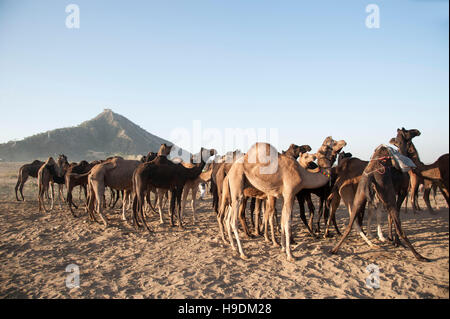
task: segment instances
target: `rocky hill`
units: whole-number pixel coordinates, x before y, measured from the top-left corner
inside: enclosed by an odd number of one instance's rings
[[[62,153],[68,156],[70,161],[103,159],[109,156],[116,155],[126,156],[133,155],[146,154],[150,151],[156,152],[162,143],[174,144],[168,141],[149,133],[123,116],[116,113],[109,109],[106,109],[93,119],[86,121],[75,127],[62,128],[34,135],[26,138],[20,141],[13,141],[6,143],[0,145],[0,158],[4,161],[31,161],[35,159],[46,159],[50,156],[55,156]]]

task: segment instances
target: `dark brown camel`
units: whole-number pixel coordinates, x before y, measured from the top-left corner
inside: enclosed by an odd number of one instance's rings
[[[327,222],[324,236],[329,237],[329,227],[332,220],[335,220],[335,214],[341,199],[344,201],[350,215],[357,187],[364,170],[367,166],[369,162],[360,160],[360,159],[351,157],[349,158],[343,159],[333,171],[336,176],[336,181],[327,200],[327,206],[330,206],[330,215]],[[409,176],[407,173],[403,173],[401,179],[396,179],[394,184],[395,192],[397,198],[396,203],[396,207],[399,211],[403,202],[407,195],[409,182]],[[356,230],[365,241],[371,246],[373,245],[371,242],[361,230],[362,222],[364,214],[364,208],[362,213],[358,215],[358,219],[356,225]],[[388,238],[394,241],[395,246],[399,243],[398,238],[392,239],[391,227]],[[384,240],[381,231],[380,224],[378,230],[378,235],[380,240]],[[334,225],[338,234],[340,234],[339,229],[334,221]]]
[[[428,180],[436,183],[440,188],[448,206],[449,204],[449,153],[445,154],[439,157],[433,164],[427,165],[420,161],[419,155],[412,141],[413,138],[420,135],[420,131],[416,129],[407,130],[404,128],[401,129],[397,129],[397,135],[395,139],[391,139],[391,141],[395,142],[402,154],[411,158],[414,163],[417,167],[412,171],[420,178],[414,178],[413,180],[414,184],[411,185],[412,194],[411,195],[414,201],[416,193],[419,187],[420,179]],[[430,213],[434,213],[428,197],[426,201],[426,204]],[[413,203],[413,209],[415,209],[415,205]]]
[[[64,175],[66,170],[69,165],[67,159],[66,155],[59,155],[57,162],[51,157],[42,165],[38,172],[38,192],[39,212],[46,211],[48,210],[45,207],[44,200],[44,196],[48,191],[51,182],[52,187],[51,206],[50,210],[54,209],[53,208],[54,202],[53,181],[59,184],[64,179]]]
[[[372,155],[371,160],[365,168],[358,184],[351,212],[350,221],[342,237],[335,247],[330,252],[335,254],[349,234],[351,230],[356,217],[361,214],[364,209],[367,202],[372,202],[376,193],[377,198],[383,203],[387,210],[390,218],[394,224],[397,235],[403,240],[418,260],[423,261],[428,261],[430,260],[420,255],[413,247],[402,228],[399,216],[399,209],[397,209],[397,204],[395,186],[395,180],[402,180],[404,175],[401,171],[395,168],[395,163],[388,149],[383,146],[379,146]]]
[[[23,194],[23,188],[29,176],[36,178],[37,178],[39,169],[44,163],[44,162],[37,160],[36,160],[29,164],[26,164],[20,167],[18,175],[18,179],[15,188],[15,193],[17,201],[21,201],[20,200],[17,193],[18,189],[22,198],[22,201],[25,201]]]
[[[176,164],[166,158],[166,156],[158,156],[151,162],[140,164],[136,169],[133,175],[133,189],[134,193],[133,206],[133,217],[136,228],[140,225],[137,219],[138,215],[141,220],[148,231],[151,231],[144,217],[143,210],[145,196],[151,186],[160,189],[168,189],[170,192],[170,210],[171,226],[174,226],[173,218],[176,205],[177,210],[178,224],[179,228],[183,228],[181,217],[181,198],[183,189],[186,181],[196,179],[202,172],[208,158],[216,154],[216,150],[209,150],[202,148],[200,152],[195,158],[195,165],[191,168],[187,168],[180,164]]]
[[[96,165],[100,163],[99,161],[96,161],[89,163],[86,161],[81,161],[79,164],[69,167],[66,172],[65,177],[65,183],[67,190],[66,200],[69,206],[70,211],[74,217],[77,217],[74,212],[72,206],[78,209],[78,206],[73,202],[72,191],[76,186],[80,186],[84,190],[85,198],[87,198],[87,193],[88,175],[91,169]]]

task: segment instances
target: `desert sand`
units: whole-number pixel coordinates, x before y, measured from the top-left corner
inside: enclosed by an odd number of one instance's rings
[[[353,233],[336,256],[328,254],[339,237],[315,240],[308,234],[300,220],[298,205],[295,204],[293,227],[296,243],[293,250],[296,262],[288,262],[281,249],[273,247],[262,238],[242,239],[243,247],[250,259],[245,262],[219,239],[218,227],[209,194],[199,205],[196,224],[192,224],[192,212],[188,204],[184,217],[186,229],[181,231],[168,225],[168,214],[165,210],[166,225],[160,226],[157,215],[151,215],[151,225],[156,232],[137,231],[121,220],[119,209],[106,211],[111,225],[106,230],[102,225],[89,222],[86,214],[74,219],[64,203],[61,210],[57,201],[54,211],[44,214],[38,212],[36,179],[30,178],[24,189],[25,202],[16,202],[14,188],[20,163],[0,163],[0,298],[390,298],[449,298],[449,211],[441,194],[437,197],[440,208],[434,216],[423,210],[415,215],[401,211],[402,226],[419,253],[433,261],[426,263],[417,261],[409,250],[373,239],[380,247],[372,249]],[[80,288],[66,288],[66,266],[76,263],[80,272]],[[365,286],[369,274],[365,268],[373,263],[379,267],[379,289]],[[342,204],[337,214],[339,226],[342,232],[348,220],[348,214]],[[383,233],[387,235],[386,218],[383,218]],[[78,188],[73,196],[78,203]],[[425,207],[424,201],[420,199],[421,208]]]

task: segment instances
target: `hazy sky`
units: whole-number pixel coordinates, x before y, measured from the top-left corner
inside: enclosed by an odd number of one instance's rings
[[[168,139],[174,128],[192,129],[192,120],[200,120],[203,128],[278,128],[280,148],[284,149],[291,143],[312,145],[314,152],[328,134],[348,142],[346,150],[362,158],[368,158],[377,145],[388,142],[398,127],[418,128],[423,134],[414,140],[423,161],[430,162],[449,150],[449,100],[448,1],[395,0],[301,1],[230,0],[88,1],[0,0],[0,143],[60,127],[74,126],[97,115],[105,108],[111,108],[152,133]],[[67,15],[65,8],[72,2],[80,7],[80,29],[68,29],[65,23]],[[371,3],[378,4],[380,11],[380,29],[366,28],[366,6]]]

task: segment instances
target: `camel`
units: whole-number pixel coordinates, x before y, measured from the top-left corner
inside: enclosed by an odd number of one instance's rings
[[[85,161],[81,161],[78,165],[70,166],[67,170],[65,176],[65,183],[67,190],[66,200],[69,206],[70,211],[74,217],[77,217],[74,212],[72,206],[78,209],[77,205],[73,201],[72,192],[75,187],[78,186],[84,190],[85,198],[87,198],[87,193],[88,175],[91,169],[96,165],[100,163],[99,161],[94,161],[90,163]]]
[[[211,179],[215,186],[213,190],[215,194],[213,192],[213,205],[216,198],[216,206],[214,206],[216,210],[219,226],[222,227],[225,212],[219,213],[217,204],[222,202],[222,194],[223,186],[228,184],[224,180],[228,172],[235,161],[241,158],[245,155],[235,150],[230,156],[226,156],[221,163],[216,166],[216,171],[213,167],[212,179]],[[303,145],[299,146],[295,144],[291,144],[287,150],[282,152],[285,156],[295,159],[298,158],[300,154],[306,153],[312,149],[309,145]],[[247,201],[250,196],[246,196],[241,204],[239,212],[239,219],[244,230],[244,236],[247,238],[251,237],[245,218],[245,210]],[[275,210],[275,202],[271,199],[270,199],[272,206]],[[259,200],[265,200],[267,197],[262,198],[260,196],[255,198]],[[252,190],[248,189],[247,192],[259,192],[256,190]],[[271,214],[272,219],[277,217],[273,214]],[[265,228],[265,235],[267,240],[267,234],[266,232],[267,228]],[[223,230],[221,233],[223,239]],[[257,235],[260,232],[255,231]],[[259,207],[262,203],[258,203]],[[266,222],[264,227],[267,227]],[[227,203],[228,199],[226,199]],[[273,234],[272,238],[274,238]],[[252,218],[253,220],[253,213]]]
[[[352,208],[358,184],[364,171],[369,163],[369,161],[364,161],[357,158],[351,157],[342,160],[334,171],[337,177],[335,183],[327,200],[327,204],[330,208],[330,213],[325,230],[324,237],[329,237],[329,227],[332,220],[335,220],[335,214],[342,199],[351,217],[352,212]],[[409,182],[409,175],[404,173],[394,180],[394,188],[397,200],[396,207],[399,210],[407,194]],[[370,247],[375,246],[361,229],[364,212],[364,208],[362,213],[358,215],[358,219],[355,225],[355,230],[364,240]],[[385,241],[382,231],[379,217],[381,213],[379,205],[376,205],[377,224],[377,231],[378,237],[381,241]],[[368,227],[370,236],[370,223],[372,216],[373,209],[372,202],[369,202],[369,210]],[[397,236],[392,240],[392,230],[390,227],[389,235],[389,239],[394,241],[394,244],[397,245],[399,241]],[[334,221],[335,228],[338,234],[340,234],[339,229]],[[392,225],[390,218],[388,223]]]
[[[135,170],[142,162],[135,160],[126,160],[121,157],[111,157],[111,158],[93,167],[88,176],[89,194],[87,204],[90,219],[96,221],[94,210],[98,213],[105,227],[107,227],[108,223],[102,212],[105,205],[104,199],[105,187],[109,187],[116,190],[123,190],[122,220],[126,221],[125,210],[126,212],[126,200],[131,192],[132,190],[132,177]],[[166,154],[170,153],[171,148],[165,144],[162,144],[160,148],[159,152]]]
[[[413,212],[415,215],[416,211],[421,211],[418,201],[418,191],[420,186],[423,185],[425,190],[423,194],[423,198],[430,213],[434,213],[431,205],[429,196],[432,189],[434,189],[434,199],[436,203],[436,188],[438,187],[438,183],[432,180],[426,179],[410,170],[408,173],[410,177],[409,190],[411,194]],[[411,152],[407,151],[411,156],[419,158],[414,146],[412,144],[411,148]],[[399,144],[395,138],[391,138],[389,143],[395,146],[399,149]],[[415,135],[411,134],[412,138],[420,135],[420,131],[416,130],[411,130],[416,132],[413,134]],[[405,212],[407,212],[408,200],[408,195],[405,202]],[[417,155],[413,155],[413,153],[417,154]]]
[[[193,216],[193,224],[197,223],[196,222],[196,201],[197,193],[199,189],[199,185],[202,183],[207,183],[211,179],[212,171],[212,167],[203,172],[194,180],[187,180],[184,186],[181,202],[181,216],[183,216],[187,200],[188,193],[191,193],[191,201]],[[182,165],[187,168],[193,168],[194,165],[190,163],[184,163],[183,161]]]
[[[67,156],[60,154],[56,162],[52,157],[49,157],[45,163],[41,166],[38,172],[38,192],[39,212],[47,212],[44,201],[44,196],[48,191],[50,184],[52,189],[51,196],[51,205],[50,210],[52,210],[54,205],[54,198],[53,185],[52,181],[60,182],[61,179],[64,179],[64,175],[68,165]],[[61,192],[61,188],[59,191]]]
[[[306,200],[310,214],[310,219],[307,225],[307,229],[311,229],[312,231],[313,226],[312,224],[315,213],[315,208],[313,203],[311,199],[311,194],[314,194],[319,197],[319,210],[317,224],[317,232],[320,232],[320,220],[323,215],[324,217],[325,224],[329,217],[329,211],[328,206],[324,205],[326,200],[330,193],[336,179],[336,175],[332,168],[330,183],[327,184],[315,189],[304,189],[297,194],[296,197],[299,204],[300,210],[300,216],[306,226],[306,221],[304,203]],[[352,154],[343,151],[338,154],[338,163],[344,159],[352,156]],[[317,169],[319,166],[313,163],[314,165],[309,164],[307,168]],[[334,164],[336,157],[333,157],[331,165]],[[336,228],[337,226],[334,217],[332,220]],[[311,236],[315,237],[313,233],[311,231]]]
[[[386,147],[381,144],[374,152],[370,161],[364,169],[363,173],[359,181],[351,211],[350,221],[341,239],[329,253],[335,254],[348,236],[351,230],[356,217],[361,214],[364,209],[367,202],[373,202],[375,193],[379,200],[383,203],[387,210],[390,218],[394,224],[397,235],[403,239],[416,258],[421,261],[428,261],[430,260],[420,255],[414,248],[404,232],[401,226],[395,193],[395,180],[401,180],[405,174],[396,168],[395,161]]]
[[[414,212],[417,206],[415,203],[416,195],[421,179],[429,181],[426,186],[426,188],[431,189],[430,181],[435,183],[439,186],[448,206],[449,204],[449,153],[445,154],[439,157],[433,164],[427,165],[420,161],[419,155],[412,141],[413,138],[421,134],[419,130],[415,129],[406,130],[405,128],[397,129],[397,136],[390,141],[399,147],[400,153],[412,159],[417,168],[413,169],[413,174],[417,175],[417,177],[413,177],[411,181],[411,196],[413,200],[413,210]],[[430,213],[434,213],[429,200],[429,189],[424,197],[428,209]]]
[[[274,246],[279,246],[275,238],[273,221],[276,221],[276,212],[275,207],[276,201],[274,197],[269,197],[263,192],[251,186],[246,186],[243,191],[244,197],[239,208],[238,218],[243,229],[244,238],[249,238],[252,236],[248,229],[245,218],[245,211],[248,198],[255,198],[255,219],[256,221],[253,225],[254,229],[253,236],[259,236],[260,232],[259,217],[262,207],[263,202],[266,203],[263,217],[264,237],[266,242],[270,242],[268,235],[268,225],[270,222],[271,232],[271,240]],[[315,155],[310,154],[305,152],[300,154],[298,161],[301,166],[305,168],[316,159]],[[224,232],[224,224],[226,221],[226,211],[222,209],[217,217],[218,221],[219,229],[223,242],[226,243]],[[223,199],[222,205],[227,206],[231,204],[231,198],[228,189],[228,178],[226,175],[223,182],[223,187],[224,191],[222,195]],[[229,237],[231,242],[233,238]]]
[[[36,160],[31,163],[27,164],[26,164],[20,167],[18,175],[18,179],[15,188],[15,193],[17,201],[21,201],[20,200],[17,193],[18,189],[22,198],[22,201],[25,201],[23,194],[23,188],[29,176],[36,178],[37,178],[39,169],[44,163],[44,162],[37,160]]]
[[[195,180],[201,174],[206,162],[204,160],[216,154],[216,150],[209,150],[202,147],[199,154],[194,157],[194,166],[190,168],[186,168],[181,164],[176,164],[169,160],[165,156],[159,155],[152,161],[147,163],[143,163],[139,165],[133,175],[133,191],[134,195],[133,204],[133,219],[137,228],[139,224],[137,217],[139,216],[144,225],[149,232],[151,231],[143,215],[143,207],[145,195],[151,186],[161,189],[165,189],[170,191],[170,212],[171,226],[174,226],[173,218],[175,207],[177,208],[178,228],[183,229],[181,214],[181,195],[186,181],[191,180]]]
[[[286,253],[288,261],[292,262],[293,258],[290,247],[292,207],[296,195],[302,188],[317,188],[329,182],[329,170],[331,166],[331,156],[336,155],[336,151],[347,144],[344,140],[337,142],[330,137],[327,137],[318,153],[320,164],[327,168],[318,173],[311,173],[305,169],[292,157],[279,154],[273,146],[267,143],[257,143],[252,146],[243,158],[235,162],[228,173],[228,185],[226,189],[230,192],[231,200],[231,205],[227,206],[224,200],[221,204],[221,210],[228,210],[226,225],[230,239],[233,230],[241,259],[248,259],[244,254],[237,229],[238,210],[244,196],[243,191],[248,184],[264,193],[269,197],[280,198],[284,200],[281,218],[281,238],[282,248]],[[230,240],[232,249],[236,250],[233,240]]]

